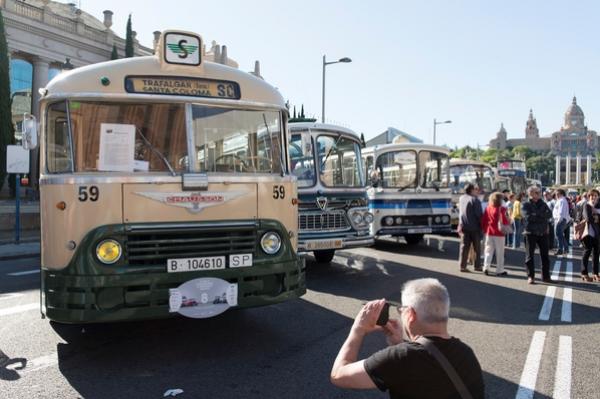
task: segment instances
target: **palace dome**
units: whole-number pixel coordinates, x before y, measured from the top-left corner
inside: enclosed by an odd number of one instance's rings
[[[565,119],[564,128],[569,129],[577,128],[580,129],[584,127],[584,114],[582,110],[577,103],[576,97],[573,97],[572,103],[567,110],[565,114]]]

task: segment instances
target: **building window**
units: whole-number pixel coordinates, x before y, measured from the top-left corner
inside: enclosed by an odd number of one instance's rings
[[[11,95],[17,92],[28,91],[30,92],[32,87],[33,73],[33,68],[32,64],[27,61],[20,59],[12,59],[10,63],[11,92]]]

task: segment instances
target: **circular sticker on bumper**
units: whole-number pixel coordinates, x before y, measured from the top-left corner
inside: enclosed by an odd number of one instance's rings
[[[169,290],[169,313],[177,312],[184,316],[192,318],[209,318],[221,314],[231,307],[237,305],[238,286],[218,278],[207,277],[194,279],[184,283],[177,288]]]

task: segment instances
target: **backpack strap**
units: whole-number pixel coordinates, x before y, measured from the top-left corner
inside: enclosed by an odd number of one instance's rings
[[[435,358],[445,371],[459,393],[462,399],[473,399],[471,394],[466,387],[463,381],[458,374],[455,369],[448,360],[442,353],[435,345],[431,340],[423,336],[415,341],[423,346],[431,356]]]

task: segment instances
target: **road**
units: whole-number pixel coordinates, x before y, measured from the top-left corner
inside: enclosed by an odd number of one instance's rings
[[[273,306],[239,311],[229,311],[213,319],[199,320],[180,318],[167,320],[64,328],[39,317],[39,258],[0,262],[0,398],[161,398],[168,389],[182,389],[181,398],[388,398],[387,394],[377,391],[351,391],[338,389],[330,384],[328,377],[333,360],[351,325],[354,316],[364,301],[383,297],[397,300],[404,281],[421,277],[436,277],[449,288],[452,303],[450,333],[473,347],[483,367],[487,398],[597,398],[600,387],[598,372],[600,368],[600,284],[580,282],[578,251],[572,258],[550,259],[556,283],[527,285],[523,264],[524,250],[507,250],[507,277],[493,277],[474,272],[460,274],[457,262],[458,245],[456,239],[431,236],[419,245],[410,247],[402,241],[380,240],[375,247],[339,251],[330,267],[321,266],[307,258],[308,292],[302,299]],[[361,354],[365,356],[385,346],[384,338],[376,333],[366,338]]]

